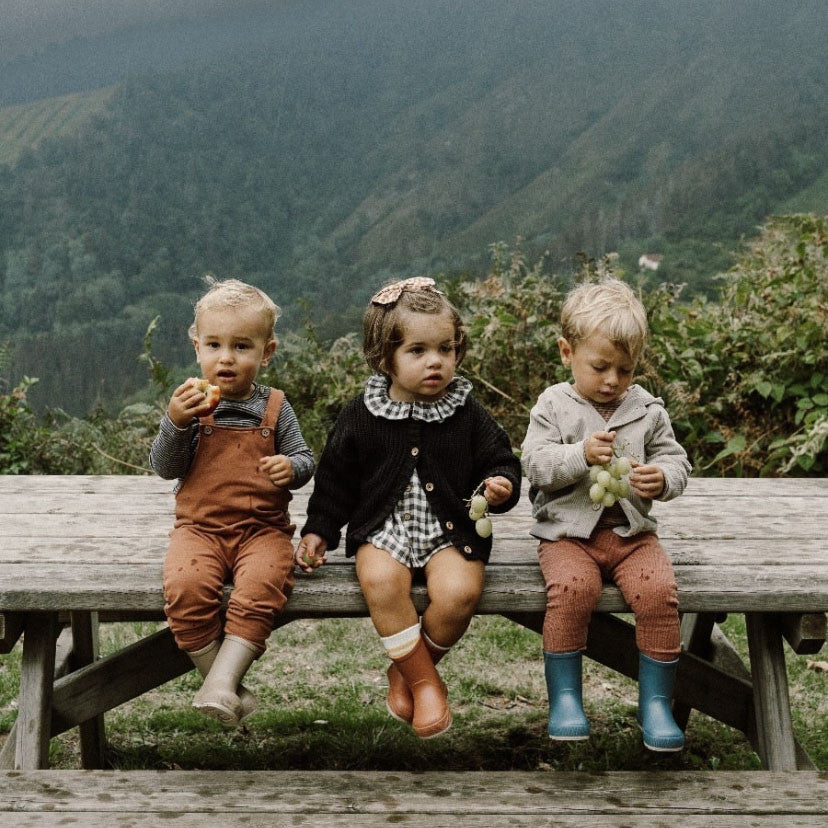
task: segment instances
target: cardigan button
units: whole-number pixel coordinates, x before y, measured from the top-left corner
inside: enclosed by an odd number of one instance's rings
[[[447,521],[446,523],[446,527],[448,530],[452,530],[454,529],[454,525],[452,521]]]
[[[411,450],[411,454],[412,456],[416,456],[420,453],[418,452],[420,451],[418,447],[413,447]]]
[[[208,425],[206,426],[203,428],[204,434],[210,435],[208,434],[212,434],[213,429],[212,426]]]
[[[271,432],[272,431],[268,428],[266,427],[261,429],[261,433],[262,437],[266,438],[270,436]]]
[[[471,547],[467,545],[468,546],[464,546],[464,552],[471,555],[472,551]]]
[[[427,482],[425,485],[425,489],[430,492],[434,490],[434,484],[431,482]]]
[[[405,521],[409,521],[413,518],[412,517],[410,513],[406,513],[402,516]]]

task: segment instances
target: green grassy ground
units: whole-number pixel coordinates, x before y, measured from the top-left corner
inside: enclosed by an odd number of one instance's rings
[[[384,711],[386,661],[372,627],[365,618],[294,622],[271,635],[268,652],[254,665],[244,682],[259,698],[260,708],[242,729],[229,733],[188,706],[200,682],[194,671],[106,715],[111,761],[117,768],[346,769],[422,770],[427,768],[501,770],[759,769],[759,760],[741,734],[694,711],[688,724],[686,749],[678,754],[653,754],[643,748],[635,721],[636,683],[585,659],[585,703],[594,735],[587,743],[553,743],[545,736],[546,700],[539,636],[498,617],[476,617],[466,637],[440,665],[449,686],[454,725],[444,737],[422,742]],[[787,653],[796,734],[819,768],[828,771],[828,674],[807,666],[825,655],[802,657]],[[0,659],[0,733],[6,734],[14,722],[21,647]],[[109,652],[156,628],[153,624],[109,624],[102,632],[102,649]],[[64,768],[79,767],[76,731],[52,740],[52,765]],[[742,617],[732,616],[723,628],[743,655],[747,648]]]

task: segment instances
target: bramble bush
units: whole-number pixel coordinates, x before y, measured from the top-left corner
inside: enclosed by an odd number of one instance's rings
[[[739,476],[825,474],[828,430],[828,359],[825,348],[828,310],[828,263],[826,259],[826,218],[807,214],[771,218],[727,273],[719,275],[718,301],[697,298],[688,303],[681,302],[681,286],[663,284],[650,291],[638,288],[650,320],[651,337],[639,364],[637,381],[665,400],[679,438],[690,454],[697,474]],[[476,383],[477,393],[509,433],[515,446],[522,442],[531,406],[545,386],[570,377],[561,365],[556,343],[561,302],[571,282],[545,271],[543,261],[529,268],[520,252],[494,247],[492,275],[480,282],[463,282],[448,289],[469,323],[470,349],[463,369]],[[614,275],[624,279],[611,256],[599,262],[584,260],[575,280]]]
[[[515,448],[521,445],[532,405],[546,385],[570,378],[560,361],[556,342],[561,303],[573,281],[615,275],[634,283],[647,309],[652,335],[638,367],[637,381],[665,400],[678,437],[689,452],[696,474],[740,476],[825,475],[828,468],[825,446],[828,435],[828,367],[825,347],[828,282],[825,217],[798,215],[772,218],[740,253],[734,268],[718,277],[718,299],[682,301],[681,286],[664,284],[648,290],[625,275],[611,256],[599,261],[583,259],[578,274],[562,276],[550,272],[546,258],[528,264],[519,246],[493,245],[491,272],[481,281],[470,277],[440,278],[441,286],[460,309],[469,329],[469,350],[461,371],[475,384],[476,394],[508,432]],[[0,393],[0,473],[132,473],[146,469],[148,450],[173,383],[172,373],[151,356],[152,324],[147,332],[144,354],[155,390],[154,402],[134,404],[112,418],[99,411],[82,420],[54,411],[39,419],[26,404],[27,380],[9,394]],[[359,391],[368,372],[356,333],[324,343],[309,322],[303,331],[285,334],[263,380],[284,389],[298,415],[306,439],[317,455],[340,408]]]

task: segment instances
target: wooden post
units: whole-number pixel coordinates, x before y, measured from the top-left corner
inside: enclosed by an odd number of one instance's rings
[[[746,613],[746,622],[754,696],[757,736],[763,749],[764,758],[768,769],[776,771],[789,771],[798,769],[790,709],[787,675],[782,644],[780,621],[771,614],[763,613]]]
[[[681,639],[684,651],[696,655],[705,660],[709,660],[711,635],[715,624],[713,613],[698,614],[694,613],[686,613],[681,620]],[[693,707],[677,700],[673,702],[672,710],[674,718],[678,726],[685,731]]]
[[[71,624],[73,640],[73,648],[71,660],[71,669],[75,670],[95,662],[99,655],[98,628],[97,612],[71,612]],[[79,724],[81,766],[85,769],[99,769],[105,767],[105,759],[106,745],[104,715],[101,713]]]
[[[48,767],[51,720],[51,712],[58,619],[57,613],[30,613],[26,619],[22,656],[16,742],[15,770],[34,770]]]

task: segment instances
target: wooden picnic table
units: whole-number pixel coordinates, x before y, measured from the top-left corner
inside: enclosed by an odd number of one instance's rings
[[[162,566],[173,509],[172,484],[152,476],[0,476],[0,653],[9,652],[24,632],[18,719],[0,754],[0,768],[47,768],[50,737],[80,725],[83,767],[103,766],[103,713],[192,669],[189,658],[179,651],[165,628],[101,660],[97,651],[97,624],[102,621],[163,620]],[[660,536],[676,570],[684,647],[677,676],[675,714],[682,724],[694,708],[746,733],[766,768],[777,771],[815,768],[794,737],[782,639],[800,653],[815,653],[824,643],[828,592],[828,479],[734,479],[692,478],[683,497],[654,507]],[[494,548],[478,613],[501,615],[540,632],[545,604],[545,591],[536,556],[527,497],[508,515],[496,516]],[[366,616],[367,612],[350,560],[335,551],[326,566],[309,577],[299,573],[292,597],[277,626],[299,618]],[[633,625],[617,615],[630,611],[615,586],[605,585],[590,631],[587,655],[629,677],[638,676]],[[726,613],[745,613],[750,663],[745,666],[716,624]],[[290,511],[301,527],[312,483],[296,493]],[[425,607],[425,587],[415,586],[415,602]]]

